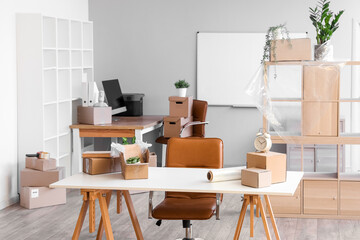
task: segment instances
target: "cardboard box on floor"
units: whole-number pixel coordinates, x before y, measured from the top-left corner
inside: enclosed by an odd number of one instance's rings
[[[312,59],[311,52],[311,42],[310,38],[299,38],[297,39],[291,39],[291,45],[286,39],[284,40],[276,40],[272,41],[271,44],[271,48],[272,50],[274,46],[274,42],[276,41],[276,47],[275,49],[276,59],[274,59],[274,55],[271,51],[270,57],[270,61],[297,61],[310,60]]]
[[[20,186],[23,187],[48,187],[49,185],[62,179],[65,177],[65,168],[63,167],[56,167],[58,168],[46,171],[42,171],[25,168],[20,173]]]
[[[180,117],[166,116],[168,117],[164,117],[164,137],[168,138],[175,137],[180,137],[180,133],[184,125],[192,121],[193,117],[192,116],[187,118]],[[194,126],[189,126],[182,132],[181,137],[187,137],[192,135],[193,127]]]
[[[155,152],[150,152],[149,155],[149,167],[157,167],[157,156]]]
[[[241,184],[243,185],[252,187],[257,188],[267,187],[271,185],[271,175],[272,175],[271,171],[263,169],[255,168],[250,168],[246,169],[242,169],[241,174]]]
[[[51,158],[49,159],[40,159],[36,157],[26,157],[25,166],[26,168],[33,169],[41,171],[47,171],[49,170],[56,169],[56,159]]]
[[[273,152],[249,152],[251,153],[247,153],[247,168],[257,168],[269,170],[272,172],[272,183],[276,183],[285,182],[286,180],[286,154],[279,153]]]
[[[25,208],[31,209],[50,206],[62,204],[66,204],[66,189],[61,189],[59,188],[55,189],[51,189],[47,187],[21,187],[20,196],[20,206],[21,206]]]
[[[188,97],[182,97],[172,96],[170,97],[169,98],[169,109],[170,114],[169,115],[173,117],[182,117],[187,118],[191,116],[192,116],[193,104],[193,98],[192,96]]]
[[[113,158],[111,155],[110,151],[92,151],[90,152],[84,152],[82,156],[83,158],[83,172],[92,175],[109,173],[118,172],[122,171],[121,170],[121,165],[120,158]]]

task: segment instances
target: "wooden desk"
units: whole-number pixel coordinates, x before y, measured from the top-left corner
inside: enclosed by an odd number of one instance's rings
[[[78,173],[82,171],[81,140],[82,137],[107,137],[111,138],[126,137],[135,137],[139,140],[142,140],[143,134],[147,133],[154,130],[162,127],[163,123],[163,116],[141,116],[137,117],[113,117],[111,124],[99,125],[76,124],[69,127],[72,129],[73,142],[72,165],[72,174]]]
[[[57,182],[50,185],[51,188],[60,188],[81,189],[89,191],[97,190],[103,219],[108,238],[106,239],[113,239],[110,221],[107,210],[106,200],[111,201],[100,193],[101,191],[118,190],[122,190],[125,198],[136,234],[138,239],[143,239],[139,224],[128,192],[130,190],[155,191],[197,192],[214,193],[230,193],[245,194],[245,199],[234,238],[235,240],[239,235],[247,206],[252,203],[259,207],[268,239],[270,239],[269,231],[266,219],[266,215],[259,196],[264,195],[268,207],[275,232],[279,240],[278,233],[274,217],[271,210],[271,205],[267,195],[273,195],[292,196],[296,190],[303,176],[303,172],[287,172],[287,181],[283,183],[274,184],[269,187],[263,188],[254,188],[243,186],[240,180],[212,183],[208,182],[206,177],[207,173],[210,169],[182,168],[155,168],[149,167],[149,179],[129,180],[124,180],[121,173],[97,175],[89,175],[82,173],[72,176]],[[77,225],[74,233],[80,233],[81,226],[86,213],[82,210],[79,216],[79,220],[81,224]],[[82,207],[87,208],[85,200]],[[249,217],[253,220],[253,214]]]

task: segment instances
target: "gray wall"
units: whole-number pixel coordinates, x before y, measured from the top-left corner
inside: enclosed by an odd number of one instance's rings
[[[176,94],[173,84],[176,80],[184,78],[189,81],[191,85],[188,95],[196,95],[196,31],[221,32],[266,32],[268,27],[286,22],[290,32],[309,32],[309,36],[314,40],[314,29],[308,17],[308,6],[315,6],[316,0],[297,1],[293,0],[250,0],[141,0],[90,0],[89,18],[94,22],[94,44],[95,76],[96,81],[115,78],[119,78],[124,92],[138,92],[145,93],[144,114],[168,115],[168,96]],[[257,109],[251,108],[234,109],[227,107],[209,107],[208,116],[210,123],[206,129],[207,137],[219,137],[223,139],[225,148],[225,166],[237,165],[245,163],[246,152],[254,150],[253,141],[255,134],[262,125],[262,118]],[[360,1],[352,0],[333,0],[330,7],[335,10],[346,9],[345,14],[341,20],[339,29],[334,35],[333,40],[335,57],[342,58],[351,58],[351,35],[352,19],[360,8]]]

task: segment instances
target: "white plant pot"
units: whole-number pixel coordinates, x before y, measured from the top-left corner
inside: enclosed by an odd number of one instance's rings
[[[314,60],[317,61],[329,61],[333,60],[333,45],[330,44],[330,41],[328,41],[322,44],[316,45],[314,47]]]
[[[178,96],[181,97],[186,97],[187,88],[178,88]]]

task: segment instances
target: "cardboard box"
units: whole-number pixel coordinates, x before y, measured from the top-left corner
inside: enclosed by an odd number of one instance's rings
[[[62,204],[66,204],[66,189],[61,189],[59,188],[55,189],[51,189],[47,187],[22,187],[20,191],[20,206],[21,206],[25,208],[31,209],[50,206]]]
[[[164,137],[168,138],[172,137],[185,137],[192,136],[193,130],[193,126],[186,127],[185,129],[180,136],[180,133],[185,124],[189,123],[193,120],[193,116],[186,118],[180,117],[166,116],[168,117],[164,117]]]
[[[102,124],[111,124],[112,122],[112,108],[110,107],[86,107],[78,106],[77,113],[77,117],[78,123],[85,124],[99,125]]]
[[[301,60],[307,61],[312,59],[311,52],[311,42],[310,38],[301,38],[297,39],[291,39],[291,46],[289,43],[286,39],[284,40],[276,40],[272,41],[271,46],[272,49],[275,41],[276,41],[276,49],[275,47],[276,60],[274,57],[274,53],[272,50],[270,56],[270,61],[303,61]]]
[[[91,152],[84,152],[82,156],[83,158],[83,172],[92,175],[109,173],[118,172],[122,171],[121,170],[121,165],[120,158],[115,158],[111,157],[110,151],[93,151]]]
[[[187,118],[191,116],[192,116],[193,104],[193,97],[183,97],[171,96],[170,98],[169,96],[169,101],[170,107],[169,105],[170,112],[170,116],[175,117],[182,117]]]
[[[123,177],[127,180],[132,179],[147,179],[148,177],[149,155],[149,150],[147,150],[143,156],[141,152],[140,146],[136,145],[137,144],[133,144],[131,145],[127,145],[125,150],[125,154],[121,153],[120,155],[122,172]],[[134,157],[137,156],[141,158],[140,163],[134,164],[127,164],[125,160],[131,157]]]
[[[157,156],[155,152],[151,152],[149,155],[149,167],[157,167]]]
[[[257,168],[269,170],[272,172],[272,183],[276,183],[285,182],[286,180],[286,154],[279,153],[273,152],[269,152],[265,153],[261,152],[249,152],[251,153],[247,153],[247,168]]]
[[[47,171],[52,169],[56,169],[56,159],[51,159],[53,158],[47,159],[40,159],[36,157],[26,157],[25,166],[26,168],[33,169],[41,171]]]
[[[271,171],[263,169],[255,168],[249,168],[247,169],[242,169],[241,174],[241,181],[242,185],[258,188],[267,187],[271,185],[271,175],[272,175]]]
[[[49,185],[62,179],[65,177],[65,168],[63,167],[56,167],[58,168],[46,171],[42,171],[25,168],[20,173],[20,186],[23,187],[48,187]]]

